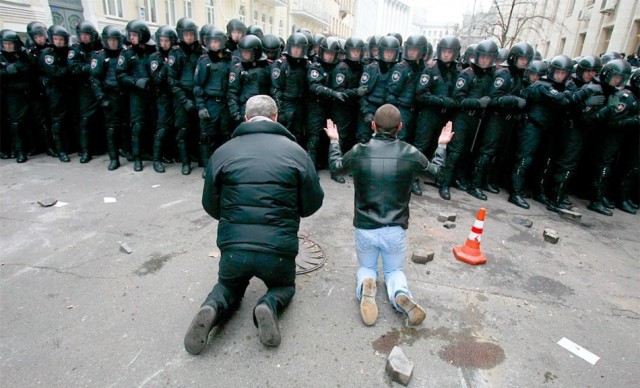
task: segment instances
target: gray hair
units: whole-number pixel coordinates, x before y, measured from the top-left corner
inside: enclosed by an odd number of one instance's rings
[[[254,117],[259,116],[270,118],[276,115],[278,111],[277,106],[275,102],[270,96],[266,95],[257,95],[248,99],[246,103],[246,109],[245,113],[248,120]]]

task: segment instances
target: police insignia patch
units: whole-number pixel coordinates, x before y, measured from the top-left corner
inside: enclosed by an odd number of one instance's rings
[[[171,67],[175,62],[175,57],[171,56],[169,56],[168,62]]]
[[[152,71],[155,71],[158,67],[158,62],[156,61],[152,61],[150,66]],[[197,72],[197,69],[196,70]]]
[[[505,80],[502,78],[499,77],[495,79],[494,83],[494,87],[498,88],[502,86],[504,84]]]
[[[50,55],[46,55],[44,59],[45,59],[45,63],[49,64],[50,66],[54,61],[54,57]]]
[[[370,77],[368,73],[363,73],[360,80],[360,83],[363,84],[367,83]]]
[[[552,88],[551,91],[552,94],[557,95],[558,93],[558,91],[557,90]]]
[[[232,83],[235,81],[236,77],[235,73],[231,72],[229,75],[229,82]]]
[[[343,82],[345,78],[344,74],[337,74],[336,77],[336,83],[338,84],[342,84],[342,82]]]
[[[456,86],[458,89],[463,87],[464,86],[466,81],[465,80],[464,78],[459,78],[456,83]]]
[[[280,75],[281,70],[276,68],[276,69],[273,70],[272,76],[274,79],[278,79]]]
[[[124,58],[123,56],[119,56],[118,61],[119,62],[116,64],[121,65],[124,63]]]
[[[317,70],[313,69],[310,74],[312,78],[318,78],[320,74]]]
[[[400,78],[400,73],[398,71],[394,71],[392,74],[391,78],[393,82],[395,82],[399,80]]]
[[[68,53],[68,59],[72,59],[75,55],[75,52],[72,50],[71,49]]]
[[[91,66],[89,67],[94,68],[97,66],[97,58],[96,60],[95,58],[91,60]]]
[[[425,85],[429,82],[430,78],[428,74],[423,74],[420,79],[420,83],[423,85]]]

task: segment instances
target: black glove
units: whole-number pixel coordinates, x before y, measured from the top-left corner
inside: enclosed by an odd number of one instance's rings
[[[480,107],[480,104],[478,99],[472,98],[466,98],[461,101],[461,106],[466,109],[474,109]]]
[[[5,71],[6,69],[7,74],[12,75],[17,73],[17,69],[15,65],[15,64],[12,63],[7,65]]]
[[[585,88],[591,92],[590,94],[598,93],[602,94],[603,93],[602,86],[599,84],[595,84],[597,83],[590,82],[590,83],[582,87]]]
[[[370,126],[371,124],[374,120],[374,115],[369,113],[365,115],[364,116],[364,121],[367,126]]]
[[[104,100],[101,100],[100,105],[103,109],[108,109],[110,105],[110,101],[106,99],[102,99]]]
[[[500,107],[515,107],[517,104],[517,100],[515,96],[508,95],[506,96],[500,97],[498,100]]]
[[[196,107],[192,101],[188,99],[185,99],[183,103],[183,108],[189,112],[195,111]]]
[[[89,64],[85,64],[82,68],[82,72],[85,74],[89,74],[91,68]]]
[[[491,97],[487,96],[484,96],[479,99],[479,103],[481,108],[486,108],[489,104],[491,100]]]
[[[140,89],[145,90],[146,90],[148,86],[149,80],[148,78],[140,78],[135,81],[135,86]]]
[[[357,94],[358,96],[362,96],[366,95],[368,91],[368,87],[366,86],[359,86],[357,90]]]
[[[210,117],[210,115],[207,109],[200,109],[198,112],[198,114],[199,118],[203,120],[205,119],[209,119]]]
[[[345,93],[341,92],[335,92],[335,91],[331,94],[334,99],[335,99],[342,102],[346,102],[346,101],[348,97]]]
[[[453,98],[449,97],[442,97],[443,103],[443,107],[446,108],[455,108],[457,105],[456,101]]]
[[[517,103],[518,108],[521,109],[525,108],[525,107],[527,103],[526,99],[520,97],[516,97]]]
[[[605,100],[605,99],[604,95],[593,95],[586,100],[586,104],[589,106],[600,106],[604,104]]]
[[[428,95],[426,99],[426,103],[427,105],[436,106],[442,106],[443,104],[443,100],[441,97],[432,95]]]

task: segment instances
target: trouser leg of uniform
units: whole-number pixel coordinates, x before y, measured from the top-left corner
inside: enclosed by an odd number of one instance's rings
[[[323,101],[316,101],[309,104],[307,123],[308,123],[308,130],[307,151],[314,165],[317,169],[317,160],[318,148],[320,140],[320,135],[326,122],[327,117],[325,110],[321,105]]]
[[[89,138],[90,134],[89,133],[88,125],[89,117],[81,117],[78,125],[79,133],[80,155],[80,163],[88,163],[91,157],[89,150]]]
[[[89,125],[90,119],[94,117],[97,111],[97,99],[94,94],[89,85],[80,85],[78,92],[79,123],[78,121],[80,153],[81,157],[79,162],[84,163],[90,162],[91,157],[89,144],[90,142],[90,132]]]
[[[356,109],[357,108],[349,104],[341,103],[343,104],[334,104],[331,116],[337,127],[340,141],[340,147],[343,154],[350,150],[354,143],[354,132],[353,128],[355,125]]]
[[[448,118],[446,114],[440,109],[428,108],[418,112],[413,145],[426,156],[430,156],[437,146],[437,140],[441,130],[447,122]]]
[[[567,193],[569,186],[569,180],[574,174],[578,166],[583,146],[583,135],[581,131],[574,126],[565,129],[562,137],[562,141],[560,145],[561,149],[556,160],[553,181],[554,186],[551,192],[548,209],[554,211],[560,208],[563,200]]]
[[[465,112],[461,112],[456,115],[453,125],[453,131],[455,135],[447,147],[448,154],[445,164],[441,170],[441,174],[439,178],[439,186],[442,188],[450,188],[457,171],[456,168],[467,150],[467,142],[469,136],[474,136],[477,123],[477,119]]]
[[[414,132],[414,112],[412,107],[399,106],[398,108],[401,114],[402,126],[401,130],[398,132],[397,137],[399,139],[411,143],[413,142]]]
[[[118,135],[116,127],[108,127],[106,130],[107,142],[107,146],[108,154],[110,161],[108,168],[109,171],[112,171],[116,169],[120,166],[119,158],[118,141]]]
[[[177,140],[179,155],[182,166],[182,175],[189,175],[191,171],[189,154],[187,147],[187,128],[178,128],[177,133]]]
[[[3,93],[7,95],[3,99],[3,103],[7,103],[3,110],[6,109],[6,117],[9,123],[9,131],[12,147],[15,152],[18,163],[22,163],[27,161],[25,146],[24,122],[27,114],[29,97],[28,96],[27,91],[8,90]]]
[[[65,162],[69,162],[70,160],[66,152],[67,149],[66,144],[66,140],[64,137],[62,123],[58,121],[54,121],[51,126],[53,141],[54,139],[55,146],[58,151],[58,157],[60,161]]]
[[[516,154],[516,160],[511,173],[511,180],[512,190],[509,198],[509,202],[513,203],[520,207],[528,209],[529,205],[522,197],[526,175],[532,163],[534,155],[540,141],[541,130],[532,123],[528,122],[519,133],[517,141],[518,143]]]

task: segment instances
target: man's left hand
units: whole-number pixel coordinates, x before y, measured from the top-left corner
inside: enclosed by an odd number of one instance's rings
[[[333,122],[331,119],[327,119],[327,125],[324,129],[330,141],[336,140],[335,141],[339,140],[339,136],[338,132],[337,127]]]

